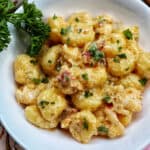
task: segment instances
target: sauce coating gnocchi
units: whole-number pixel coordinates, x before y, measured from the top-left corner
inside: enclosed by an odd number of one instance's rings
[[[131,123],[135,113],[142,111],[142,95],[145,87],[150,77],[150,53],[142,51],[138,43],[139,37],[139,28],[136,26],[132,26],[128,27],[116,21],[110,15],[103,15],[92,17],[88,12],[78,12],[73,14],[67,19],[56,15],[52,16],[48,19],[48,23],[51,29],[48,40],[44,44],[40,53],[37,57],[31,57],[26,54],[22,54],[17,57],[14,62],[14,77],[17,84],[16,93],[17,102],[25,106],[25,117],[30,123],[40,128],[47,129],[51,129],[59,127],[68,131],[74,139],[82,143],[88,143],[93,136],[101,136],[109,138],[115,138],[124,135],[126,127]]]

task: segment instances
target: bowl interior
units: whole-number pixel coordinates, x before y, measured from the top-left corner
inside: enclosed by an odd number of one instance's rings
[[[9,25],[12,33],[12,40],[7,50],[0,53],[0,72],[1,76],[0,91],[0,118],[2,122],[11,135],[24,147],[27,149],[46,150],[50,149],[57,150],[65,146],[66,150],[78,150],[82,149],[91,150],[106,149],[104,150],[111,149],[120,150],[120,145],[122,150],[131,149],[137,149],[150,140],[150,132],[149,128],[150,120],[148,116],[150,115],[150,100],[150,91],[149,93],[150,88],[147,87],[144,94],[143,103],[143,110],[141,113],[137,114],[133,122],[126,130],[125,136],[115,139],[111,140],[100,138],[95,138],[88,144],[84,145],[79,143],[74,140],[67,134],[58,130],[52,131],[48,131],[36,128],[25,120],[24,113],[23,109],[17,104],[14,96],[15,90],[15,85],[13,75],[13,61],[17,54],[21,53],[25,50],[25,46],[20,40],[19,35],[13,27],[12,25]],[[39,8],[43,11],[44,17],[46,18],[55,14],[67,17],[73,12],[82,11],[87,11],[94,15],[103,14],[107,14],[113,16],[117,20],[122,22],[128,25],[138,25],[140,28],[140,46],[146,51],[150,51],[150,44],[149,40],[150,30],[150,10],[143,4],[138,0],[133,1],[129,0],[124,1],[120,0],[77,0],[73,1],[67,0],[45,0],[41,1],[37,0],[35,2]]]

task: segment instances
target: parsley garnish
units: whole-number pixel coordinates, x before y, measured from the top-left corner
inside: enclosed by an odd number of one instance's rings
[[[120,45],[118,48],[118,51],[121,51],[122,49],[122,47]]]
[[[97,128],[98,132],[106,134],[108,134],[108,130],[109,131],[107,127],[106,129],[106,127],[102,125],[103,126],[100,126]]]
[[[143,78],[138,81],[140,82],[142,86],[145,86],[148,80],[147,78]]]
[[[89,98],[87,97],[93,96],[93,92],[92,94],[89,90],[86,90],[84,93],[84,97]]]
[[[39,62],[36,60],[30,60],[30,64],[31,63],[35,65]]]
[[[54,101],[49,104],[55,105],[54,104],[56,103]]]
[[[84,80],[88,80],[88,75],[89,74],[85,73],[83,75],[82,73],[82,77]]]
[[[92,43],[89,48],[88,50],[95,61],[98,61],[104,58],[104,53],[100,51],[99,50],[97,47],[96,43]]]
[[[118,57],[114,57],[113,60],[115,63],[120,63],[120,59]]]
[[[71,38],[67,38],[66,42],[69,46],[71,40],[69,39]]]
[[[78,17],[76,17],[75,20],[77,22],[79,22],[80,21]]]
[[[61,28],[61,33],[60,31],[61,35],[65,35],[64,36],[68,34],[71,30],[71,26],[66,27],[68,28]]]
[[[88,121],[85,119],[87,118],[84,118],[83,123],[83,129],[89,130],[87,129],[89,128]]]
[[[53,62],[49,59],[48,62],[50,64]]]
[[[49,103],[49,102],[45,100],[41,100],[43,101],[40,101],[39,105],[43,110]]]
[[[120,40],[115,41],[117,42],[118,45],[120,42]]]
[[[104,102],[106,103],[110,103],[111,99],[112,98],[108,95],[106,95],[103,99]]]
[[[78,33],[81,33],[82,32],[82,28],[81,27],[78,31]]]
[[[46,77],[42,79],[33,78],[32,81],[36,84],[44,83],[48,83],[49,81],[47,77]]]
[[[117,55],[119,58],[126,59],[127,57],[125,53],[121,53],[123,54],[119,54]]]
[[[127,29],[123,31],[124,36],[129,40],[132,40],[133,39],[133,35],[131,31],[129,30],[131,29]]]
[[[49,81],[50,80],[46,77],[42,79],[41,82],[44,83],[48,83]]]
[[[53,17],[53,21],[54,20],[58,18],[54,13]]]
[[[41,79],[39,79],[33,78],[32,81],[36,84],[40,84],[41,83]]]

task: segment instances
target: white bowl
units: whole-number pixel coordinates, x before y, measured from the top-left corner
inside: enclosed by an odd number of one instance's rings
[[[14,28],[10,25],[11,30],[12,34],[12,40],[7,50],[0,53],[0,114],[0,119],[3,124],[7,130],[18,143],[28,150],[57,150],[61,149],[70,150],[108,150],[112,149],[117,150],[133,150],[142,149],[150,140],[150,93],[148,87],[144,93],[143,106],[143,111],[137,115],[132,124],[126,129],[126,133],[123,137],[111,140],[107,139],[99,138],[95,138],[88,144],[81,144],[77,142],[69,136],[58,130],[54,131],[48,131],[37,128],[32,125],[25,120],[24,113],[23,109],[18,105],[15,99],[14,92],[15,94],[15,86],[13,74],[12,65],[13,61],[17,54],[25,50],[25,48],[20,40],[18,35]],[[148,7],[139,0],[73,0],[75,1],[67,0],[36,0],[35,2],[39,8],[43,11],[45,17],[47,17],[54,14],[67,16],[74,12],[83,10],[88,11],[94,15],[103,13],[107,13],[113,16],[118,20],[120,20],[125,24],[134,25],[138,25],[140,28],[140,44],[143,49],[147,51],[150,50],[150,11]]]

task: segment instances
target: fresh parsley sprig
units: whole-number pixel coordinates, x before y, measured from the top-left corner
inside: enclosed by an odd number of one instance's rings
[[[45,41],[49,36],[50,29],[49,25],[43,22],[42,19],[42,12],[38,9],[34,3],[28,3],[28,1],[26,0],[24,0],[22,4],[23,6],[23,12],[21,13],[12,13],[12,10],[15,10],[15,6],[13,2],[10,1],[12,0],[0,0],[0,19],[1,17],[0,24],[0,51],[1,51],[6,47],[7,47],[10,41],[10,34],[8,29],[7,22],[9,22],[13,24],[17,29],[18,30],[20,30],[28,34],[30,38],[29,45],[27,49],[27,54],[31,55],[29,56],[34,56],[38,55],[40,51],[42,46]]]

